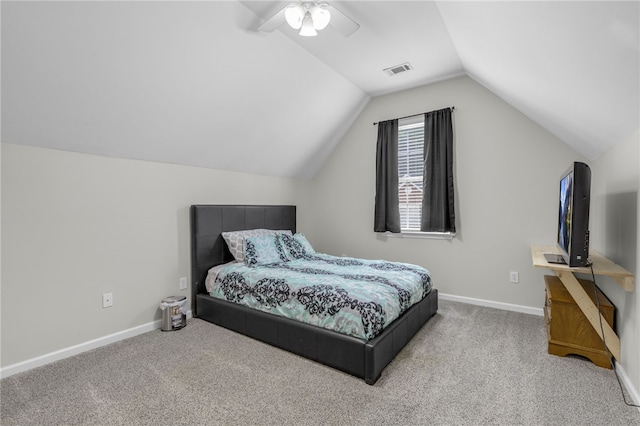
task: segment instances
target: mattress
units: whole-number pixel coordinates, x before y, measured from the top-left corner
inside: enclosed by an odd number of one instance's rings
[[[299,321],[355,337],[367,341],[379,335],[386,326],[391,323],[414,304],[422,300],[431,290],[431,280],[429,271],[417,265],[395,262],[338,257],[320,253],[315,253],[291,261],[253,266],[249,266],[244,262],[234,262],[212,268],[207,276],[206,285],[211,296],[259,310]]]

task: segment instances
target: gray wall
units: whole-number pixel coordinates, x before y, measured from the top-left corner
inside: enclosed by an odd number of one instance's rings
[[[638,230],[639,208],[638,191],[640,187],[640,132],[635,132],[592,163],[593,180],[592,191],[592,205],[590,222],[591,230],[591,246],[636,275],[634,292],[626,292],[616,283],[610,279],[598,277],[598,284],[617,308],[617,332],[620,337],[621,353],[621,362],[629,379],[633,384],[636,392],[640,392],[640,294],[637,276],[640,266],[640,261],[638,248],[640,244],[640,234]]]
[[[375,98],[370,102],[313,182],[312,221],[307,225],[313,241],[321,249],[330,253],[373,258],[384,258],[416,263],[429,269],[439,290],[447,294],[540,308],[544,299],[543,271],[532,268],[530,249],[531,244],[556,244],[558,178],[573,160],[585,160],[582,156],[468,77],[461,77],[408,91]],[[457,235],[452,241],[427,239],[388,238],[373,233],[373,218],[375,187],[375,151],[377,128],[373,122],[440,108],[455,105],[454,117]],[[520,284],[510,284],[509,271],[519,271]]]
[[[1,359],[3,367],[151,322],[160,318],[159,303],[165,297],[171,295],[189,295],[187,290],[179,291],[179,277],[189,277],[189,205],[199,203],[295,204],[296,184],[293,180],[133,160],[127,160],[6,144],[2,144],[2,254]],[[114,307],[103,309],[101,294],[113,292]]]

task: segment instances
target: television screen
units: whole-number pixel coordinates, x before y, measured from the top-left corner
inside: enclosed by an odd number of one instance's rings
[[[569,252],[571,233],[571,211],[573,188],[573,173],[569,173],[562,178],[560,182],[560,195],[559,206],[560,210],[559,215],[558,238],[558,243],[565,252]]]

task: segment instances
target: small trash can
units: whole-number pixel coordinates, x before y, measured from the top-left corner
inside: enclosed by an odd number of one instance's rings
[[[162,311],[161,330],[164,331],[169,331],[178,330],[186,326],[187,301],[186,296],[171,296],[162,300],[160,307]]]

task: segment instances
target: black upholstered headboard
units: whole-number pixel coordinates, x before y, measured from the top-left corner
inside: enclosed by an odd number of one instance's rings
[[[194,303],[196,294],[207,292],[204,283],[208,271],[211,267],[234,260],[221,235],[222,232],[255,229],[288,229],[296,233],[296,206],[286,205],[192,205],[190,213],[191,233],[191,287],[192,303]]]

